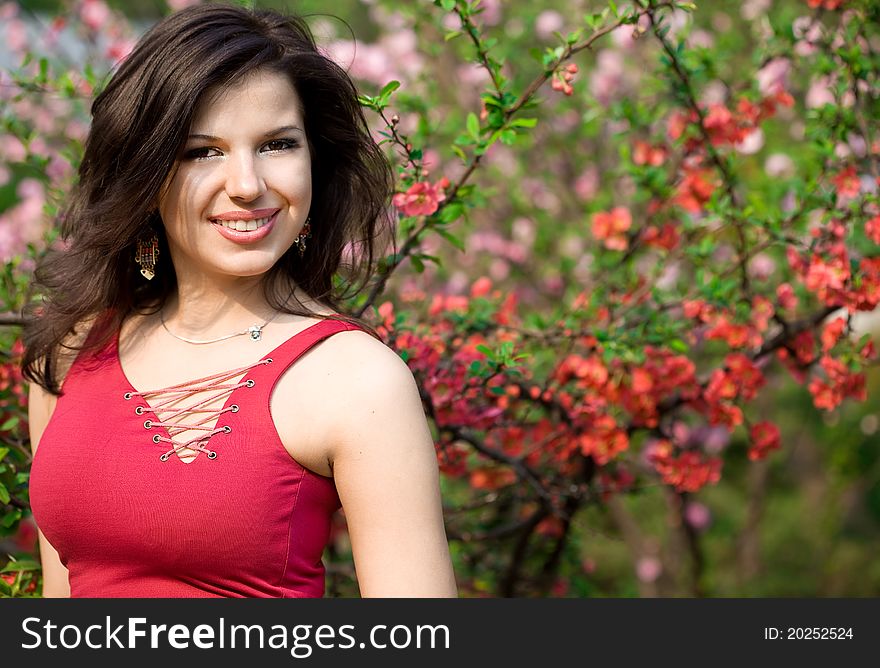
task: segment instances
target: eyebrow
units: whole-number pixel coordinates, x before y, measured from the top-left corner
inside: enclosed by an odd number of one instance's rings
[[[270,138],[293,131],[304,133],[302,129],[296,126],[290,125],[286,126],[283,126],[268,132],[263,135],[263,138]],[[198,134],[190,134],[187,139],[189,140],[200,139],[210,141],[220,141],[222,138],[206,134],[196,133]]]

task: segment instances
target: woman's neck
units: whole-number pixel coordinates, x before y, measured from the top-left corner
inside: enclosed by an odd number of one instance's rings
[[[221,283],[205,280],[189,280],[179,281],[176,295],[170,297],[160,313],[166,324],[178,335],[206,338],[225,335],[235,331],[241,331],[255,324],[260,325],[272,317],[275,311],[267,302],[264,296],[260,277],[247,277]]]

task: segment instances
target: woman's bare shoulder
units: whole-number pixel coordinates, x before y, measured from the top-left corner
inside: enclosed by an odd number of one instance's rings
[[[323,373],[328,382],[325,387],[332,390],[333,402],[340,410],[335,411],[337,427],[342,425],[338,416],[349,415],[353,418],[359,411],[348,411],[348,407],[368,407],[377,414],[392,410],[394,405],[401,409],[400,399],[406,397],[411,404],[413,399],[418,403],[419,391],[412,372],[406,363],[394,349],[362,330],[352,330],[339,333],[327,340],[329,344],[322,359],[325,363]]]

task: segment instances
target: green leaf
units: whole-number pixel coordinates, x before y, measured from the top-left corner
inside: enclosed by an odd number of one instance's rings
[[[15,523],[21,519],[22,513],[21,508],[14,508],[6,513],[0,520],[0,526],[7,528],[11,527]]]
[[[30,559],[21,559],[19,560],[10,562],[0,570],[0,573],[31,571],[38,571],[42,569],[39,563]]]
[[[10,418],[0,426],[0,431],[10,431],[14,429],[19,423],[19,416],[14,416]]]
[[[465,253],[465,246],[463,241],[454,235],[447,231],[443,229],[439,228],[435,228],[435,232],[444,238],[461,251]]]
[[[532,128],[536,126],[537,122],[537,118],[519,118],[511,121],[509,125],[514,128],[520,127],[525,128]]]
[[[383,87],[379,94],[379,98],[381,98],[382,102],[385,103],[392,93],[397,90],[401,86],[400,82],[396,80],[392,80]]]
[[[476,347],[476,350],[483,353],[487,358],[491,359],[495,359],[495,354],[493,350],[482,344],[481,344]]]
[[[1,447],[0,448],[0,461],[1,461],[5,458],[9,451],[9,448]]]
[[[465,214],[465,206],[460,202],[454,201],[445,206],[440,213],[439,218],[443,224],[449,224],[454,222]]]
[[[500,139],[503,144],[509,145],[513,145],[516,141],[516,135],[515,131],[511,129],[507,129],[500,132]]]
[[[448,12],[454,11],[456,4],[455,0],[440,0],[440,4],[443,9]]]
[[[416,255],[411,255],[410,260],[414,268],[417,273],[423,273],[425,268],[424,264],[420,257]]]
[[[466,127],[469,134],[475,141],[479,141],[480,135],[480,124],[477,116],[472,112],[467,115],[467,123]]]
[[[0,503],[5,504],[9,503],[11,498],[9,493],[7,489],[3,483],[0,483]]]

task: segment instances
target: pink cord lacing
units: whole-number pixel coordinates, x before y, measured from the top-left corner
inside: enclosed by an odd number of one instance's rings
[[[165,427],[171,439],[156,433],[152,439],[155,444],[170,443],[173,447],[159,457],[161,461],[167,461],[171,455],[187,449],[203,452],[212,460],[217,457],[217,452],[206,448],[205,444],[217,433],[230,433],[232,428],[227,425],[219,428],[206,426],[206,423],[219,419],[222,414],[228,412],[238,413],[239,407],[235,404],[222,409],[203,408],[205,405],[219,398],[230,394],[240,387],[253,387],[255,383],[252,379],[242,380],[237,383],[225,384],[217,384],[246,372],[255,367],[271,363],[272,359],[268,358],[238,369],[222,372],[157,390],[127,392],[123,395],[125,400],[140,396],[146,402],[148,397],[167,395],[167,399],[153,406],[148,405],[138,406],[134,409],[136,414],[152,413],[158,420],[145,420],[144,427],[148,430],[154,427]],[[164,407],[204,391],[212,391],[211,395],[188,406],[166,410],[165,420],[158,421],[160,411]],[[194,424],[182,424],[174,420],[180,416],[188,413],[206,413],[205,417]],[[209,432],[184,442],[176,441],[173,436],[189,430]]]

